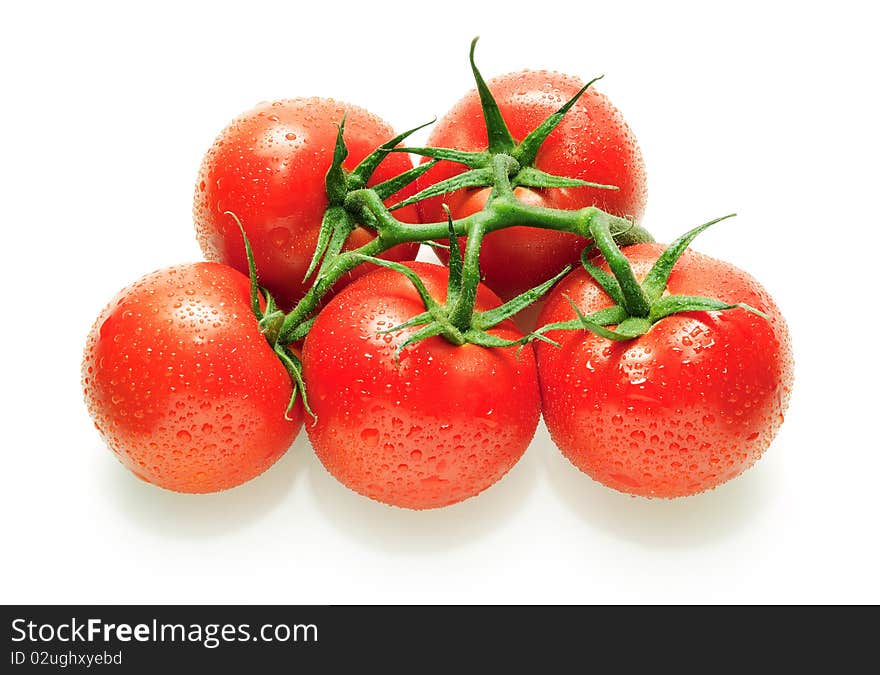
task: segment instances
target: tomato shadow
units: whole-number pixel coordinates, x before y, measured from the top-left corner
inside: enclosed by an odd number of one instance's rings
[[[547,476],[555,492],[565,506],[588,525],[614,536],[651,548],[697,548],[721,541],[744,529],[765,510],[778,492],[779,478],[777,463],[764,460],[737,478],[713,490],[689,497],[671,500],[639,498],[617,492],[600,484],[578,470],[554,447],[547,437],[551,447],[544,454]]]
[[[117,463],[107,463],[109,467],[105,481],[110,498],[119,504],[119,511],[127,515],[130,521],[142,529],[158,531],[164,536],[184,539],[205,538],[227,534],[246,527],[274,509],[285,499],[302,470],[304,456],[311,453],[305,433],[301,432],[286,454],[260,476],[236,488],[213,494],[182,494],[161,489],[139,480]]]
[[[528,449],[521,460],[497,483],[478,495],[455,505],[437,509],[416,511],[389,506],[355,493],[342,485],[326,471],[312,451],[307,471],[308,480],[318,507],[327,517],[330,523],[346,534],[376,549],[392,553],[403,552],[410,553],[450,550],[487,535],[512,518],[524,504],[535,487],[541,462],[534,452]]]
[[[528,333],[534,330],[538,324],[538,318],[546,303],[545,297],[536,301],[516,314],[513,319],[519,329],[525,333]]]

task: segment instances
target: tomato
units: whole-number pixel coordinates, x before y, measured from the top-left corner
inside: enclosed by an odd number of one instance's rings
[[[714,487],[742,473],[759,459],[779,429],[788,403],[793,377],[792,351],[786,324],[770,296],[752,277],[730,264],[687,250],[674,266],[667,288],[670,294],[706,296],[730,303],[744,302],[768,314],[769,320],[741,309],[674,314],[655,323],[646,334],[629,341],[613,342],[586,331],[551,331],[546,334],[561,344],[561,349],[542,343],[537,346],[545,422],[555,443],[574,465],[598,481],[623,492],[644,496],[675,497],[697,493]],[[540,325],[577,318],[568,298],[586,315],[612,305],[612,301],[581,267],[555,287],[539,319]],[[655,244],[642,244],[622,249],[641,281],[664,248]]]
[[[542,146],[534,162],[537,168],[550,173],[619,187],[618,192],[590,187],[541,189],[517,188],[515,192],[525,203],[562,209],[576,209],[594,204],[614,215],[640,218],[646,202],[646,177],[642,157],[635,138],[622,117],[606,97],[590,87],[570,110]],[[485,283],[503,298],[507,299],[550,278],[569,263],[576,261],[587,241],[573,234],[525,227],[514,227],[487,235],[481,249],[481,267]],[[539,71],[525,71],[495,78],[488,83],[514,139],[520,141],[575,94],[584,85],[579,79],[558,73]],[[475,89],[461,99],[436,125],[428,141],[429,146],[478,151],[487,149],[487,135],[479,98]],[[443,221],[446,217],[441,204],[447,203],[455,218],[464,217],[482,209],[490,192],[490,188],[474,188],[427,200],[418,205],[423,222]],[[423,175],[418,182],[419,190],[464,171],[464,165],[443,161]]]
[[[247,264],[240,231],[234,219],[223,212],[232,211],[241,220],[252,247],[261,285],[268,289],[282,308],[289,309],[309,290],[304,278],[314,251],[327,201],[324,178],[331,164],[339,123],[346,112],[344,138],[349,154],[343,165],[348,170],[396,134],[387,123],[362,108],[328,99],[302,98],[262,103],[239,117],[223,130],[203,160],[195,190],[194,217],[199,243],[207,260],[222,262],[247,274]],[[402,153],[390,153],[375,171],[369,185],[384,181],[413,167],[410,159]],[[382,256],[394,260],[414,259],[418,249],[418,243],[396,246]],[[374,234],[360,227],[351,234],[345,248],[356,248],[368,242]],[[416,206],[402,208],[394,214],[403,222],[418,222]],[[390,198],[389,203],[396,202],[416,192],[413,184]]]
[[[249,302],[249,279],[232,268],[215,263],[199,263],[158,270],[121,291],[99,316],[88,337],[82,367],[82,381],[88,409],[100,434],[121,462],[139,478],[169,490],[198,493],[218,491],[241,484],[265,471],[288,449],[302,425],[302,407],[297,405],[285,420],[285,410],[292,392],[290,377],[259,329]]]
[[[350,489],[385,503],[415,509],[441,507],[474,496],[500,479],[519,459],[533,437],[540,414],[540,397],[533,350],[527,346],[517,355],[517,348],[486,348],[470,344],[456,347],[441,337],[433,337],[404,348],[397,364],[394,359],[395,349],[418,328],[379,334],[423,312],[425,307],[410,281],[395,271],[380,268],[346,288],[323,309],[306,339],[303,352],[304,373],[309,399],[318,421],[306,428],[317,455],[329,472]],[[432,297],[442,302],[446,298],[447,269],[421,262],[408,264],[423,280]],[[501,304],[497,296],[481,284],[477,290],[476,309],[484,310]],[[488,332],[511,341],[523,336],[509,319]]]

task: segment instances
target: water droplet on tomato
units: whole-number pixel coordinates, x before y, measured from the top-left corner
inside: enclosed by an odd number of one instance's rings
[[[269,235],[273,245],[280,248],[284,247],[288,244],[290,237],[290,231],[284,227],[277,227],[270,231]]]
[[[362,440],[368,448],[375,447],[378,443],[380,434],[378,429],[372,428],[363,429],[360,435]]]

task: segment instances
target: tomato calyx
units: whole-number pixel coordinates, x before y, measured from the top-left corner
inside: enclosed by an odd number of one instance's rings
[[[582,266],[598,285],[605,291],[615,304],[585,316],[571,299],[567,298],[577,316],[574,320],[553,323],[542,326],[535,332],[542,333],[553,330],[572,330],[585,329],[613,341],[625,341],[644,335],[657,322],[671,315],[686,312],[742,309],[767,319],[767,315],[745,303],[730,304],[710,297],[666,294],[667,284],[674,265],[697,235],[714,225],[735,215],[729,214],[696,227],[681,236],[665,249],[641,283],[637,280],[630,264],[614,240],[607,219],[597,218],[590,223],[590,230],[594,243],[584,250],[581,257]],[[594,245],[599,249],[609,266],[610,273],[595,265],[588,257]]]
[[[287,315],[277,305],[271,293],[259,285],[256,267],[251,246],[241,221],[232,211],[224,212],[234,219],[242,234],[248,266],[250,285],[250,305],[260,330],[289,375],[292,385],[292,392],[284,416],[291,421],[290,414],[294,407],[298,396],[302,399],[304,410],[315,420],[316,416],[309,405],[302,374],[302,361],[290,345],[303,339],[314,321],[314,318],[299,325],[286,335],[282,335],[282,328]],[[260,303],[260,293],[265,297],[265,308]]]
[[[547,118],[519,142],[513,138],[494,97],[475,63],[474,54],[478,38],[474,38],[470,48],[469,59],[480,100],[487,131],[488,146],[486,151],[470,152],[447,148],[419,147],[407,147],[393,148],[394,152],[406,152],[432,158],[436,160],[446,160],[465,165],[469,170],[450,178],[436,183],[395,205],[392,210],[406,206],[428,198],[435,197],[462,189],[497,186],[496,173],[493,166],[499,158],[507,167],[507,176],[512,187],[549,188],[591,187],[601,189],[618,190],[617,186],[597,183],[548,173],[537,169],[534,165],[540,147],[579,99],[601,76],[592,79],[561,107]]]
[[[321,277],[340,254],[347,239],[358,226],[365,226],[377,230],[375,220],[364,214],[357,204],[347,200],[349,193],[366,190],[367,183],[386,155],[410,135],[430,124],[433,120],[403,132],[381,145],[366,157],[349,173],[342,165],[349,154],[343,136],[346,118],[344,114],[338,128],[332,161],[325,178],[325,185],[329,206],[324,214],[315,250],[304,278],[305,282],[318,268],[317,277]],[[430,162],[406,171],[369,189],[380,201],[390,197],[414,181],[432,167],[435,162]]]
[[[420,327],[396,347],[393,359],[398,363],[402,352],[405,348],[430,337],[441,336],[457,347],[467,343],[489,348],[523,346],[536,339],[558,346],[556,342],[538,332],[530,333],[517,340],[504,339],[487,332],[534,302],[548,291],[560,279],[570,271],[570,265],[552,278],[491,310],[473,311],[479,277],[479,269],[469,269],[468,259],[462,256],[448,207],[444,206],[448,216],[450,243],[449,275],[445,302],[441,304],[433,298],[422,281],[413,270],[399,263],[365,255],[359,255],[361,260],[394,270],[404,275],[412,283],[425,306],[426,311],[396,326],[382,330],[379,334],[394,333],[407,328]]]

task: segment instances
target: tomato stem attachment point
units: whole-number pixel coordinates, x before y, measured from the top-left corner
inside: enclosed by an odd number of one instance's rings
[[[745,303],[730,303],[703,296],[665,295],[669,277],[676,262],[696,236],[711,226],[735,215],[731,214],[713,220],[690,230],[668,246],[658,258],[641,284],[637,281],[629,262],[613,239],[608,223],[601,215],[590,222],[590,230],[593,234],[596,247],[601,251],[611,271],[607,272],[594,264],[589,257],[592,245],[584,249],[580,260],[585,270],[613,301],[614,305],[585,316],[570,297],[565,296],[578,318],[572,320],[548,324],[535,331],[542,334],[554,330],[570,330],[585,329],[612,341],[624,341],[636,338],[648,332],[653,324],[669,316],[683,312],[720,311],[742,309],[769,320],[765,313]]]

